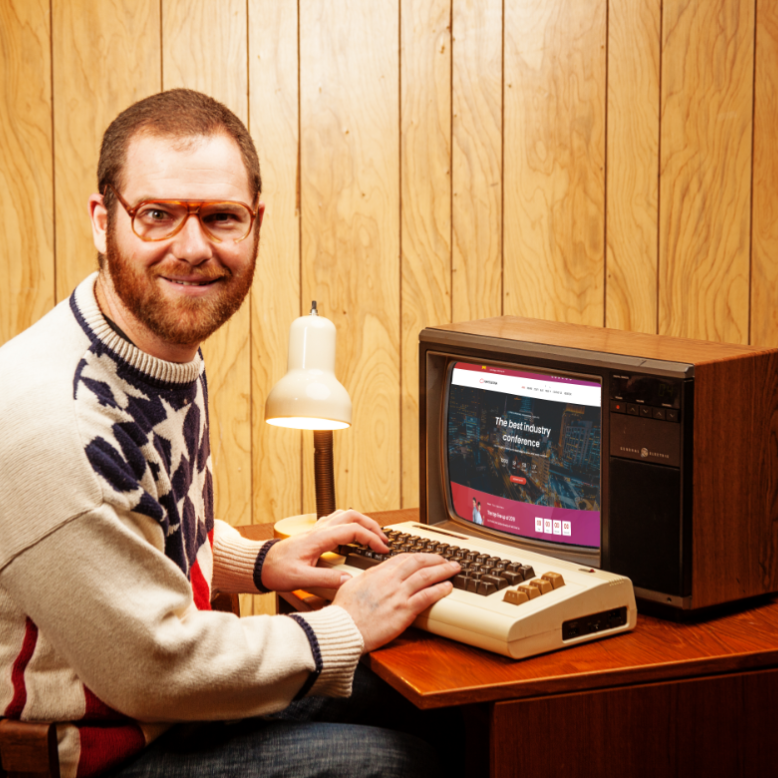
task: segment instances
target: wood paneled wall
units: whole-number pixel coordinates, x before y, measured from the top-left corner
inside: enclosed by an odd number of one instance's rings
[[[417,333],[429,324],[511,313],[608,327],[778,347],[778,4],[769,0],[143,0],[0,0],[0,343],[36,321],[96,266],[85,205],[94,188],[99,140],[109,121],[131,102],[162,89],[185,85],[214,95],[247,122],[260,152],[267,208],[255,283],[248,304],[205,346],[212,397],[212,442],[219,516],[233,523],[262,522],[313,509],[311,438],[263,423],[264,396],[285,370],[287,327],[315,298],[338,329],[338,374],[354,400],[354,426],[335,435],[338,503],[368,511],[418,505]]]

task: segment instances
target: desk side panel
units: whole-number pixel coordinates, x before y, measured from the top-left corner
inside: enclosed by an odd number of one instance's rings
[[[516,775],[615,778],[654,778],[687,778],[691,776],[726,776],[736,778],[774,774],[778,755],[778,741],[774,737],[772,716],[764,715],[778,704],[778,669],[765,671],[525,700],[494,704],[491,725],[492,778],[512,778]]]
[[[778,356],[774,351],[746,359],[734,359],[697,367],[695,380],[692,606],[697,608],[778,590]]]

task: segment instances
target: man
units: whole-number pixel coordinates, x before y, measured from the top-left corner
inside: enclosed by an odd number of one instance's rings
[[[42,320],[0,349],[0,538],[0,713],[10,718],[56,722],[62,775],[224,775],[412,774],[429,769],[430,750],[414,738],[387,730],[320,722],[367,720],[363,700],[325,702],[325,698],[349,698],[359,657],[401,633],[419,612],[448,593],[458,566],[433,555],[402,555],[354,579],[315,566],[321,553],[353,540],[385,552],[385,537],[374,521],[353,511],[334,513],[308,534],[279,542],[253,543],[214,518],[205,372],[199,345],[237,310],[251,287],[263,213],[258,159],[248,132],[232,113],[208,97],[188,90],[173,90],[141,101],[123,112],[105,132],[98,170],[99,192],[89,197],[89,212],[100,268]],[[239,619],[209,610],[212,592],[288,590],[308,586],[338,588],[333,604],[316,613]],[[171,722],[243,720],[240,724],[172,728]]]

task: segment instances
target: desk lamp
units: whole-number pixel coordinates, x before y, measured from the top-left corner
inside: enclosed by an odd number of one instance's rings
[[[332,322],[318,313],[316,301],[312,301],[310,314],[296,319],[290,327],[287,372],[274,386],[266,400],[265,421],[275,426],[314,430],[314,462],[317,517],[328,515],[335,510],[333,455],[333,431],[351,426],[352,406],[349,394],[334,375],[335,360],[336,330]]]

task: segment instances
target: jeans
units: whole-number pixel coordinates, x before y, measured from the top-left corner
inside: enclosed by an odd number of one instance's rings
[[[404,778],[464,775],[464,728],[458,710],[420,711],[360,664],[355,675],[352,697],[345,699],[311,697],[299,700],[277,714],[233,722],[208,722],[176,725],[130,761],[109,774],[118,778],[216,778],[305,778],[309,777],[358,778],[377,776]]]

